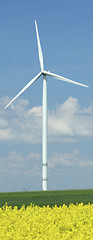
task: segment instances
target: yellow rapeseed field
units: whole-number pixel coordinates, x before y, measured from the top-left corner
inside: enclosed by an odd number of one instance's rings
[[[32,204],[26,208],[25,208],[24,204],[19,210],[16,205],[13,209],[11,206],[7,206],[7,202],[6,205],[1,208],[0,209],[0,240],[30,240],[34,239],[39,240],[60,240],[58,239],[67,240],[93,240],[93,204],[82,205],[84,204],[82,203],[78,204],[78,202],[76,205],[70,204],[69,207],[64,204],[63,206],[57,207],[55,204],[55,207],[48,207],[50,206],[45,207],[45,206],[41,207],[32,205]]]

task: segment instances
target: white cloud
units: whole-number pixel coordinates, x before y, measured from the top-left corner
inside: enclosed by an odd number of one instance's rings
[[[30,152],[27,156],[26,159],[29,160],[29,159],[40,160],[41,156],[39,153]]]
[[[8,124],[8,123],[5,119],[1,118],[0,119],[0,128],[3,128],[7,126]]]
[[[10,101],[9,97],[3,97],[0,101],[1,106],[0,111],[0,141],[15,141],[17,142],[22,141],[30,143],[40,143],[42,138],[42,106],[34,107],[30,109],[28,100],[20,98],[13,104],[8,108],[4,111],[4,106]],[[76,141],[76,137],[79,136],[93,136],[93,102],[86,108],[81,109],[77,99],[72,97],[69,97],[65,102],[57,106],[56,105],[56,109],[48,111],[48,129],[49,141],[62,141],[62,138],[64,138],[64,141]]]
[[[28,177],[32,175],[37,176],[41,176],[41,172],[39,167],[37,167],[39,166],[35,164],[34,167],[25,171],[24,170],[24,174],[28,176]]]
[[[71,167],[69,166],[73,167],[71,166],[86,168],[86,170],[88,170],[92,168],[93,166],[93,160],[88,160],[87,158],[83,159],[83,158],[81,159],[79,155],[79,149],[73,149],[71,153],[67,153],[67,152],[62,154],[62,153],[53,152],[51,155],[51,156],[48,160],[48,164],[49,168],[55,168],[58,164],[60,167],[62,166]]]
[[[55,167],[57,164],[67,166],[72,166],[76,164],[76,161],[79,151],[78,149],[73,149],[72,153],[66,153],[62,154],[62,153],[53,152],[51,157],[50,157],[48,161],[49,163],[49,167]]]
[[[42,117],[42,106],[37,106],[39,107],[33,107],[32,109],[28,111],[28,115],[32,114],[31,115],[33,114],[34,116],[38,117]]]
[[[60,136],[64,135],[69,136],[93,136],[93,123],[92,125],[93,119],[93,103],[90,104],[92,105],[87,108],[81,109],[80,108],[78,101],[76,98],[69,97],[66,101],[58,106],[57,106],[55,111],[49,111],[49,121],[48,119],[49,127],[49,132],[51,135]],[[88,109],[91,109],[91,113],[90,115],[90,110]]]
[[[93,161],[91,160],[80,160],[79,158],[78,164],[82,167],[88,167],[86,168],[91,167],[89,168],[93,167]]]
[[[41,157],[42,156],[38,153],[31,152],[26,155],[22,155],[24,154],[20,152],[18,153],[15,151],[11,151],[13,152],[10,152],[8,156],[2,157],[0,157],[0,172],[3,173],[15,175],[19,174],[20,175],[21,173],[25,174],[29,173],[28,174],[32,172],[33,175],[35,173],[37,176],[39,172],[40,175],[40,171],[38,171],[39,167],[40,164],[37,164],[37,162],[40,162]],[[37,165],[37,169],[36,167]]]
[[[2,128],[4,129],[0,129],[0,141],[6,141],[10,140],[8,141],[15,140],[15,138],[16,134],[14,130],[13,132],[13,130],[9,128],[4,128],[6,129]]]

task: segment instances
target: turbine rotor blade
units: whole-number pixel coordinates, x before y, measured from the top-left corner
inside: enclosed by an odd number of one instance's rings
[[[20,92],[6,105],[4,109],[5,109],[18,98],[21,94],[35,82],[42,74],[41,72],[33,78]]]
[[[44,69],[43,58],[43,56],[40,42],[38,30],[36,19],[35,21],[36,34],[37,38],[38,49],[39,59],[40,63],[41,71]]]
[[[42,74],[44,74],[57,79],[60,80],[70,83],[78,85],[83,87],[87,87],[88,89],[88,86],[84,84],[71,80],[67,78],[61,76],[47,71],[43,71]]]

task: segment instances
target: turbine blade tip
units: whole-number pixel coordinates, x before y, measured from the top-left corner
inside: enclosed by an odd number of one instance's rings
[[[35,25],[37,25],[37,22],[35,18]]]
[[[8,107],[6,106],[3,108],[6,109]]]

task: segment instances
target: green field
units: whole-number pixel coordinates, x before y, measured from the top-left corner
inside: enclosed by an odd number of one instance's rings
[[[45,205],[53,206],[56,204],[59,206],[64,204],[68,205],[71,203],[76,204],[77,201],[78,203],[82,202],[85,204],[90,203],[88,202],[93,203],[93,189],[87,189],[85,190],[70,190],[54,191],[50,191],[44,192],[40,191],[34,192],[16,192],[4,193],[0,193],[0,207],[2,207],[7,201],[8,207],[9,205],[13,207],[16,205],[17,205],[19,209],[22,205],[28,206],[32,203],[36,205],[41,206]]]

